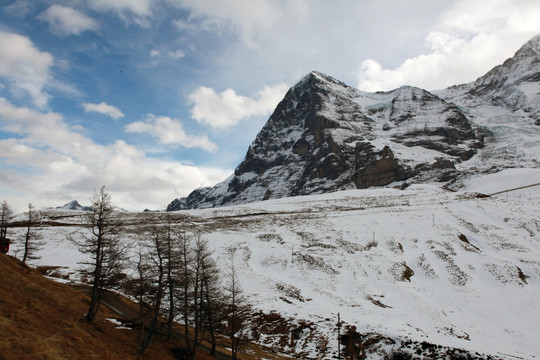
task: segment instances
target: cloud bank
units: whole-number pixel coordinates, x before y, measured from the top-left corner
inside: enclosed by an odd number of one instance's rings
[[[214,89],[206,87],[199,87],[196,91],[189,95],[190,104],[192,105],[191,112],[192,117],[201,123],[209,126],[213,128],[223,129],[237,125],[242,120],[255,115],[266,115],[270,113],[284,96],[288,88],[287,84],[279,84],[274,86],[266,86],[254,95],[249,97],[239,95],[232,89],[228,89],[218,94]]]
[[[473,2],[461,0],[454,3],[452,7],[441,15],[438,26],[427,34],[424,41],[427,52],[407,59],[394,69],[386,68],[374,59],[364,60],[358,69],[358,88],[367,91],[390,90],[403,85],[412,85],[428,89],[438,89],[472,81],[514,54],[517,38],[523,44],[540,30],[540,8],[537,3],[525,0],[481,0]]]
[[[34,105],[40,108],[44,108],[48,105],[49,95],[44,89],[51,78],[51,68],[53,65],[53,58],[51,54],[37,49],[29,38],[17,34],[4,32],[0,31],[0,67],[0,76],[8,80],[10,84],[10,89],[17,97],[30,96]]]
[[[210,141],[207,136],[195,136],[187,135],[183,128],[183,124],[180,120],[171,118],[166,116],[156,116],[152,114],[149,114],[144,121],[135,122],[129,124],[125,127],[125,131],[130,133],[147,134],[157,139],[160,144],[175,147],[182,146],[188,148],[199,148],[211,152],[215,152],[217,149],[217,145]]]
[[[163,160],[147,157],[145,153],[121,140],[105,145],[98,144],[67,126],[62,115],[53,112],[43,113],[24,107],[17,107],[4,98],[0,98],[0,123],[2,131],[14,134],[17,138],[0,139],[0,162],[3,168],[10,168],[9,172],[3,172],[0,176],[1,189],[0,196],[4,191],[13,194],[23,191],[33,193],[35,206],[50,206],[55,204],[41,202],[44,198],[48,201],[58,201],[58,205],[62,205],[65,200],[78,199],[84,203],[91,189],[106,185],[108,190],[115,195],[114,201],[131,210],[141,210],[145,207],[154,208],[159,205],[164,206],[180,194],[186,194],[197,187],[212,185],[224,179],[231,172],[226,170],[185,165],[173,160]],[[9,201],[15,209],[24,209],[27,199]],[[163,118],[150,117],[149,125],[155,127],[154,131],[162,124]],[[163,141],[176,141],[166,137]]]

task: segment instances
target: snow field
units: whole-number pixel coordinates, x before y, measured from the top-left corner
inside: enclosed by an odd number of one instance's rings
[[[336,332],[337,312],[346,324],[355,326],[360,333],[376,332],[396,340],[405,339],[429,342],[507,358],[538,358],[540,353],[537,335],[540,331],[540,256],[539,235],[540,187],[533,187],[488,198],[475,198],[475,192],[488,193],[539,182],[540,169],[510,169],[502,172],[468,180],[464,191],[453,193],[431,185],[414,185],[405,190],[387,189],[351,190],[327,194],[281,199],[216,209],[192,210],[167,214],[183,219],[197,228],[209,242],[220,265],[225,271],[229,265],[231,248],[236,249],[235,262],[239,268],[241,284],[252,306],[266,312],[275,311],[293,322],[306,321],[314,325],[303,331],[291,348],[281,347],[314,358],[324,358],[337,351]],[[50,226],[39,230],[47,240],[47,245],[34,265],[66,266],[66,272],[75,271],[83,257],[67,240],[67,236],[82,236],[87,230],[77,226]],[[322,337],[328,340],[330,354],[322,354],[316,344]],[[269,336],[261,338],[268,344],[277,345],[278,339]],[[132,220],[145,214],[122,214]],[[459,238],[462,233],[469,243]],[[20,253],[20,244],[13,248]]]

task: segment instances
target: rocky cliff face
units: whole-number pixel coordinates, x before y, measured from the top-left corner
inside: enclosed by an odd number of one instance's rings
[[[453,87],[436,93],[413,87],[406,86],[387,92],[368,93],[360,91],[319,72],[310,73],[288,91],[254,141],[231,177],[216,186],[194,190],[188,197],[174,200],[168,207],[168,211],[193,208],[203,208],[244,203],[269,199],[328,192],[345,189],[392,185],[398,186],[413,182],[428,181],[448,182],[453,179],[471,163],[476,167],[475,156],[484,146],[484,138],[492,133],[489,120],[494,106],[498,117],[502,112],[534,124],[539,122],[540,64],[539,58],[540,40],[540,35],[521,48],[515,56],[472,83]],[[483,105],[492,110],[477,112]],[[538,140],[538,132],[532,136]]]
[[[475,81],[470,83],[451,87],[435,94],[459,106],[478,125],[490,131],[490,137],[486,141],[484,149],[468,162],[469,166],[481,168],[487,165],[498,168],[511,167],[536,167],[540,166],[538,159],[540,151],[540,34],[525,44],[510,58]]]
[[[503,64],[495,67],[486,74],[471,83],[451,87],[441,95],[461,105],[469,107],[476,106],[494,106],[506,109],[513,113],[522,111],[535,123],[540,126],[540,34],[521,47],[512,58],[507,59]]]
[[[314,71],[289,90],[256,138],[232,176],[223,183],[211,188],[197,189],[186,198],[173,201],[169,206],[168,210],[218,206],[292,196],[326,192],[344,189],[382,186],[412,178],[418,173],[418,169],[431,169],[433,163],[439,170],[441,158],[447,159],[446,167],[451,169],[453,162],[470,158],[482,144],[482,136],[462,112],[455,105],[419,88],[405,87],[386,93],[369,94],[358,91],[330,77]],[[432,156],[418,160],[407,148],[422,148],[431,150]],[[400,155],[396,156],[396,148]]]

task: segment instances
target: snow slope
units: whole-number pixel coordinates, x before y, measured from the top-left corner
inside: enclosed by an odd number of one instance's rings
[[[227,267],[231,249],[235,249],[243,289],[256,309],[279,312],[290,324],[310,323],[293,341],[283,344],[276,335],[263,335],[259,341],[279,349],[294,352],[304,358],[327,359],[337,354],[336,325],[338,311],[345,324],[354,325],[361,334],[377,333],[389,340],[369,349],[369,359],[385,358],[393,349],[404,349],[407,341],[426,342],[506,359],[534,359],[540,357],[540,243],[540,222],[537,218],[540,208],[540,190],[538,186],[485,198],[476,198],[476,192],[487,194],[497,191],[540,182],[540,169],[510,169],[499,173],[468,179],[464,190],[450,192],[431,185],[413,185],[405,190],[383,189],[351,190],[320,195],[294,197],[214,209],[203,209],[166,213],[202,232],[213,248],[221,266]],[[83,257],[67,240],[68,236],[82,236],[86,230],[79,226],[82,218],[78,213],[55,209],[44,212],[48,217],[40,231],[48,243],[41,253],[42,258],[33,264],[66,266],[64,273],[72,272]],[[136,224],[148,214],[121,214]],[[327,348],[319,346],[325,341],[329,342]],[[24,229],[12,229],[22,235]],[[21,248],[15,244],[15,254]]]

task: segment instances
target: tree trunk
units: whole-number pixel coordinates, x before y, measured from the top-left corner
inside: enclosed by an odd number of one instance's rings
[[[29,221],[25,238],[24,253],[22,261],[23,264],[25,264],[29,254],[30,230],[30,223]]]
[[[190,354],[192,353],[192,349],[191,344],[189,338],[189,287],[190,283],[189,274],[189,266],[188,245],[188,241],[185,232],[182,237],[182,248],[183,272],[182,276],[183,286],[183,307],[184,333],[184,338],[186,346],[187,353]]]
[[[172,327],[174,322],[174,285],[170,284],[169,284],[169,310],[168,319],[167,340],[171,342],[173,331]],[[172,282],[172,278],[168,281]],[[169,262],[171,261],[170,259]]]
[[[88,312],[86,316],[86,320],[90,323],[95,319],[99,307],[100,299],[99,289],[96,283],[92,286],[91,293],[91,300]]]
[[[102,261],[101,250],[101,246],[102,245],[98,244],[98,248],[96,258],[96,265],[94,277],[91,292],[91,300],[88,312],[86,318],[90,324],[96,317],[100,302],[100,287],[101,271]],[[100,242],[102,241],[98,240],[100,244]]]
[[[157,317],[155,316],[154,315],[149,326],[148,330],[145,335],[144,338],[141,343],[137,349],[138,354],[142,355],[151,342],[155,333],[155,330],[157,326]]]

